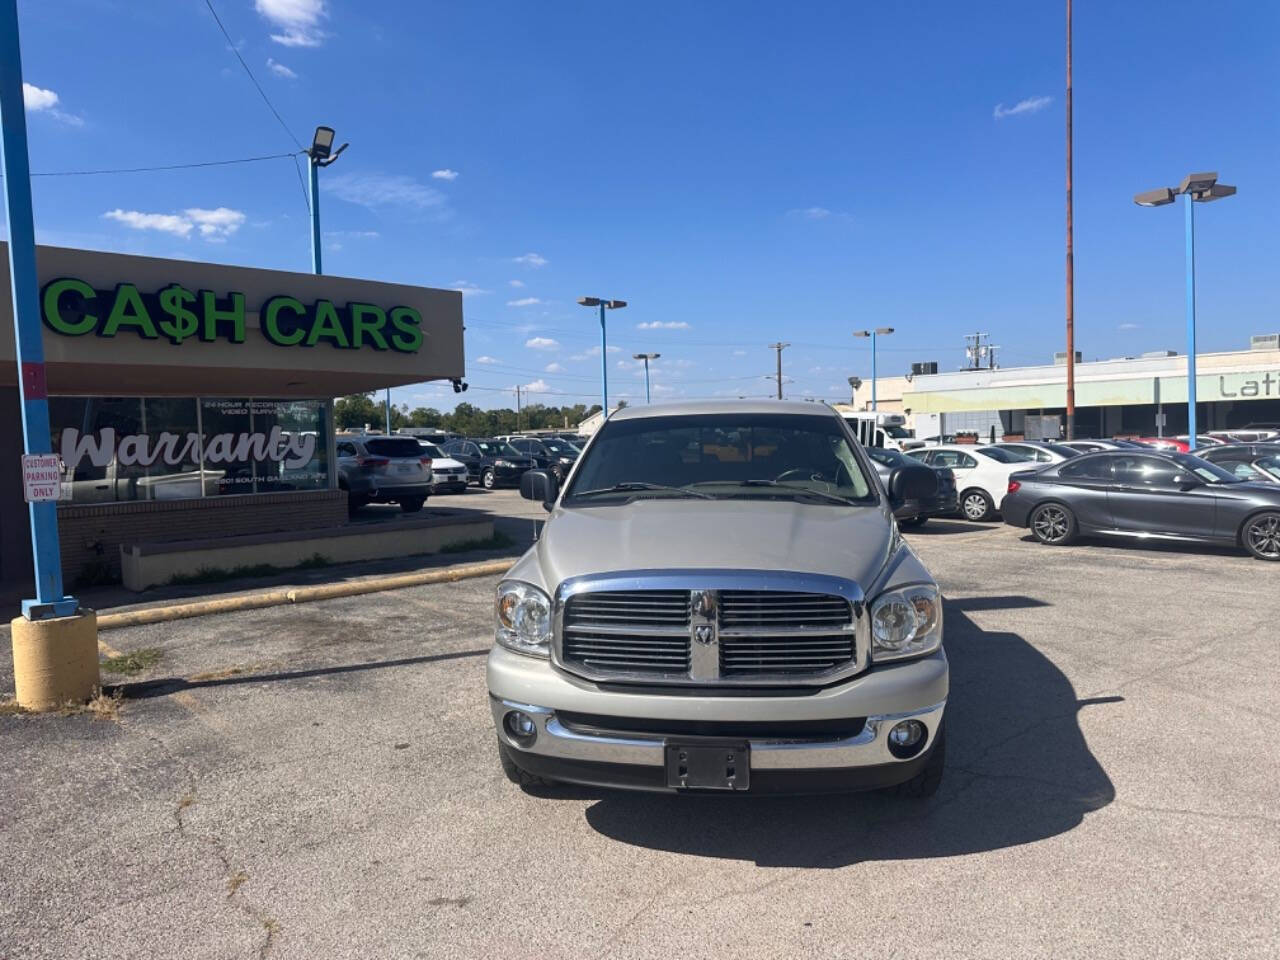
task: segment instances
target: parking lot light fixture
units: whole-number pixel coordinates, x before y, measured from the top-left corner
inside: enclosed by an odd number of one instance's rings
[[[1235,195],[1235,186],[1217,183],[1217,172],[1188,174],[1177,188],[1163,187],[1134,195],[1134,201],[1138,206],[1151,207],[1172,204],[1176,195],[1182,195],[1184,202],[1185,241],[1185,286],[1187,346],[1188,444],[1189,450],[1195,451],[1197,433],[1196,410],[1197,398],[1196,363],[1195,275],[1194,252],[1194,203],[1212,201]]]
[[[308,157],[309,175],[309,201],[311,220],[311,231],[313,266],[313,273],[318,275],[322,273],[321,238],[320,229],[318,183],[318,168],[331,165],[350,144],[344,142],[336,151],[332,149],[336,132],[330,127],[321,125],[316,128],[311,147],[304,151]]]
[[[607,383],[607,369],[608,371],[606,324],[605,313],[606,309],[620,309],[627,306],[627,302],[622,300],[611,300],[595,297],[579,297],[577,301],[579,305],[599,308],[599,318],[601,333],[601,364],[602,386],[602,420],[607,420],[609,415]]]
[[[650,395],[649,362],[660,357],[659,353],[638,353],[633,355],[633,359],[644,361],[646,392],[646,404],[651,402]]]
[[[853,336],[857,338],[870,338],[871,342],[872,362],[872,372],[871,391],[872,395],[871,406],[872,411],[877,410],[877,371],[876,338],[880,335],[889,335],[894,333],[894,327],[878,327],[871,330],[854,331]]]

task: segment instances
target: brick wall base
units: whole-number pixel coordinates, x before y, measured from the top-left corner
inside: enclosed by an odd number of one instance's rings
[[[102,504],[59,506],[58,515],[64,579],[70,587],[91,571],[97,576],[120,577],[119,545],[124,544],[209,538],[333,527],[347,523],[347,493],[339,490],[328,490],[214,497],[189,500],[134,501]]]

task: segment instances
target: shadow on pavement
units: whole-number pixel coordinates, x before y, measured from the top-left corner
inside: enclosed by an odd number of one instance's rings
[[[568,795],[595,799],[584,815],[595,831],[624,844],[703,857],[751,861],[761,866],[832,868],[869,860],[901,860],[964,855],[1030,843],[1067,832],[1114,799],[1115,788],[1087,746],[1076,719],[1081,706],[1121,701],[1119,697],[1080,701],[1066,676],[1050,660],[1016,634],[981,631],[963,611],[963,602],[948,604],[946,646],[951,665],[951,691],[947,711],[948,765],[941,791],[931,801],[903,801],[881,794],[814,797],[760,797],[647,795],[575,790]],[[1011,606],[1036,604],[1008,603],[1029,598],[996,598]]]
[[[972,533],[998,530],[1002,524],[997,522],[985,523],[980,523],[942,518],[930,518],[928,522],[921,526],[903,528],[903,533],[910,537],[917,537],[942,536],[966,533]]]
[[[1053,550],[1085,550],[1094,549],[1113,554],[1133,553],[1138,554],[1164,553],[1169,554],[1233,557],[1244,559],[1252,559],[1243,547],[1235,547],[1223,544],[1129,537],[1094,537],[1082,536],[1070,544],[1049,547],[1040,543],[1031,533],[1019,537],[1022,542]]]
[[[109,695],[120,695],[123,699],[138,700],[167,696],[181,691],[282,681],[290,681],[402,666],[417,665],[486,656],[490,647],[480,649],[394,659],[272,673],[235,674],[204,679],[190,679],[174,677],[104,686],[104,691]]]

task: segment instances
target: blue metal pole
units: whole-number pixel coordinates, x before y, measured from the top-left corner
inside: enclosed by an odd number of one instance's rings
[[[1197,425],[1196,420],[1197,389],[1196,380],[1196,337],[1194,239],[1194,201],[1190,192],[1183,194],[1185,206],[1186,284],[1187,363],[1188,427],[1188,448],[1194,452],[1196,448]]]
[[[3,129],[1,154],[5,184],[10,276],[25,453],[47,454],[52,452],[37,274],[33,216],[16,0],[0,0],[0,123]],[[36,600],[23,600],[22,613],[31,620],[74,614],[79,606],[75,598],[63,594],[56,502],[29,503],[29,512],[35,575]]]
[[[386,434],[390,435],[392,431],[392,424],[391,415],[392,411],[390,393],[390,388],[388,387],[385,394],[385,408],[386,430]]]
[[[877,379],[876,350],[876,331],[872,329],[871,334],[872,362],[872,411],[877,411],[877,387],[876,383]]]
[[[311,219],[311,242],[313,265],[313,273],[318,275],[322,273],[322,264],[320,222],[318,180],[318,166],[314,160],[308,157],[309,171],[309,192]]]
[[[649,369],[649,361],[648,357],[644,357],[645,372],[646,394],[646,404],[651,403],[650,392]]]
[[[605,315],[606,307],[602,298],[599,306],[601,333],[601,360],[602,382],[602,422],[608,418],[609,414],[607,384],[607,373],[608,367],[607,356],[606,323]]]

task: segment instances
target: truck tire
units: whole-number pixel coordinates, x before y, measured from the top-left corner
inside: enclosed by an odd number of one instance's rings
[[[487,469],[482,473],[481,480],[481,484],[483,488],[490,490],[495,488],[496,484],[496,480],[494,472],[492,469]]]
[[[502,742],[498,741],[498,752],[500,764],[504,774],[509,781],[522,787],[544,787],[553,785],[554,781],[530,774],[517,765],[508,748]]]
[[[924,767],[912,778],[900,784],[886,789],[886,793],[902,799],[927,799],[936,793],[942,781],[945,763],[945,727],[939,729],[935,743]]]

